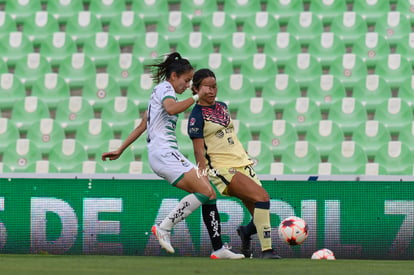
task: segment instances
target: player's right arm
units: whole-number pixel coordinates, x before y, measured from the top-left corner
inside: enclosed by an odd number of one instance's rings
[[[142,118],[141,122],[129,135],[118,149],[110,152],[106,152],[102,154],[102,160],[105,161],[108,157],[109,159],[110,160],[114,160],[118,159],[126,148],[127,148],[145,132],[147,128],[147,112],[145,112]]]

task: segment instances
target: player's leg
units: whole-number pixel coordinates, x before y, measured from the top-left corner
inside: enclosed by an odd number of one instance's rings
[[[247,169],[248,174],[239,171],[234,175],[227,187],[227,191],[228,195],[240,198],[244,202],[246,203],[246,206],[250,211],[254,204],[253,215],[253,219],[247,226],[239,228],[238,232],[243,242],[242,247],[247,253],[247,249],[250,245],[250,236],[257,232],[262,251],[262,257],[267,258],[281,258],[275,254],[272,248],[270,216],[270,199],[266,190],[261,186],[260,182],[256,176],[251,174],[252,170]]]

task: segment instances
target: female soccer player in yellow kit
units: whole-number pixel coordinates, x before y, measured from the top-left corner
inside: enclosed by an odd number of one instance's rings
[[[201,175],[208,174],[211,181],[223,195],[236,197],[241,199],[253,217],[251,222],[246,226],[240,226],[237,231],[242,241],[242,252],[247,256],[251,255],[250,245],[251,235],[257,233],[260,241],[262,251],[261,258],[272,259],[278,259],[282,258],[272,249],[270,217],[270,201],[268,193],[262,186],[252,166],[253,163],[238,139],[226,104],[216,100],[217,92],[216,76],[210,69],[200,69],[194,73],[192,89],[199,97],[198,102],[193,108],[188,121],[188,133],[193,143],[195,158]]]

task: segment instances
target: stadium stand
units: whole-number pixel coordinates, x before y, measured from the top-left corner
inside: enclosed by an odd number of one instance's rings
[[[258,162],[257,172],[278,175],[310,173],[324,175],[344,174],[375,175],[413,175],[413,166],[408,164],[413,153],[414,67],[413,1],[339,1],[280,0],[246,1],[168,1],[164,0],[142,1],[69,0],[61,1],[28,0],[24,1],[2,1],[0,15],[0,133],[0,171],[42,173],[64,172],[91,173],[152,173],[148,164],[145,136],[136,141],[118,162],[101,162],[98,153],[116,148],[138,124],[154,86],[147,66],[166,53],[176,50],[189,59],[196,69],[207,67],[215,71],[219,89],[218,100],[227,102],[241,141]],[[186,112],[178,122],[180,145],[188,157],[193,158],[192,149],[185,130]],[[68,161],[62,151],[80,151],[74,158],[76,165],[65,167]],[[88,132],[100,127],[89,127],[92,122],[100,121],[102,131]]]

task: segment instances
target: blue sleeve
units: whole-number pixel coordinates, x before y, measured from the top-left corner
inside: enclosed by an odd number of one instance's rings
[[[195,105],[188,119],[188,134],[191,139],[196,138],[204,138],[204,134],[203,132],[204,126],[204,120],[202,114],[202,110],[200,105]]]

